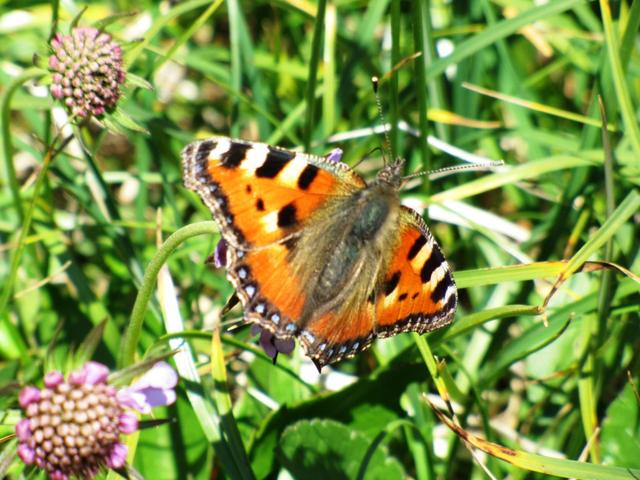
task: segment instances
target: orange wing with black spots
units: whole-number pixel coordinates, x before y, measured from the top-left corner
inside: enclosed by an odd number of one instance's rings
[[[421,333],[434,330],[450,323],[453,319],[457,302],[457,290],[449,267],[439,247],[419,215],[409,208],[402,207],[400,217],[398,239],[391,258],[377,293],[376,304],[376,334],[380,337],[387,337],[405,331],[414,331]]]
[[[249,249],[261,247],[285,240],[301,228],[330,197],[348,195],[366,186],[365,182],[344,164],[263,144],[218,137],[191,144],[183,150],[184,180],[187,187],[199,193],[206,205],[210,208],[222,231],[223,236],[232,246]]]

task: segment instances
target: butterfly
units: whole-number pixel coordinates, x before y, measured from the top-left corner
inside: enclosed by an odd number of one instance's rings
[[[300,153],[256,142],[217,137],[192,143],[182,151],[184,184],[196,192],[211,211],[226,244],[227,275],[243,305],[245,319],[272,333],[278,339],[296,338],[319,370],[324,366],[354,355],[370,346],[373,340],[409,331],[424,333],[444,326],[453,321],[457,303],[457,291],[448,263],[419,213],[401,204],[398,193],[403,183],[402,171],[404,160],[398,159],[387,164],[370,184],[344,163],[333,158]]]

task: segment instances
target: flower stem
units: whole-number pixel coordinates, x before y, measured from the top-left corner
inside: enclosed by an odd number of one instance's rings
[[[178,230],[168,237],[151,260],[145,271],[141,286],[135,301],[132,311],[130,321],[124,336],[122,349],[118,361],[120,369],[129,366],[133,363],[147,307],[152,296],[158,274],[161,268],[173,251],[183,242],[192,237],[204,234],[214,234],[219,232],[217,225],[212,220],[189,225]]]
[[[34,212],[39,199],[39,195],[46,178],[49,167],[52,159],[65,147],[72,137],[69,137],[62,141],[60,146],[56,149],[52,145],[47,151],[44,156],[43,163],[37,177],[33,192],[33,196],[29,205],[28,209],[24,215],[20,232],[18,238],[17,246],[14,252],[12,259],[8,277],[4,283],[2,291],[0,294],[0,318],[9,318],[4,313],[10,300],[18,270],[26,242],[26,238],[29,232]]]
[[[21,202],[18,182],[14,165],[12,160],[13,152],[13,146],[11,141],[10,122],[10,116],[11,110],[10,106],[13,95],[23,84],[29,80],[41,77],[47,73],[44,69],[33,67],[25,70],[8,84],[0,99],[0,135],[1,139],[0,148],[0,153],[2,156],[2,163],[4,163],[8,181],[10,188],[14,205],[20,221],[24,220],[24,213]]]

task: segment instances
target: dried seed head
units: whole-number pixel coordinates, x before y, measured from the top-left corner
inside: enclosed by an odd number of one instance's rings
[[[57,34],[51,41],[52,54],[49,58],[49,69],[53,72],[51,90],[52,95],[63,102],[71,114],[84,118],[94,115],[99,116],[114,108],[120,96],[120,87],[125,81],[121,47],[113,41],[111,36],[94,28],[74,28],[70,35]]]

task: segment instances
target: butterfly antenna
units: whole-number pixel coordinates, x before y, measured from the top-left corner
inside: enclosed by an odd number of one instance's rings
[[[465,165],[460,165],[429,171],[423,171],[410,174],[401,178],[405,184],[409,180],[416,177],[427,175],[430,180],[441,178],[452,174],[464,171],[485,171],[492,170],[498,167],[504,166],[504,162],[501,160],[497,161],[476,163]]]
[[[379,118],[383,127],[383,131],[385,139],[384,145],[382,151],[383,159],[386,166],[387,163],[387,158],[392,158],[391,144],[382,108],[381,102],[379,96],[379,85],[380,79],[376,76],[371,77]]]

